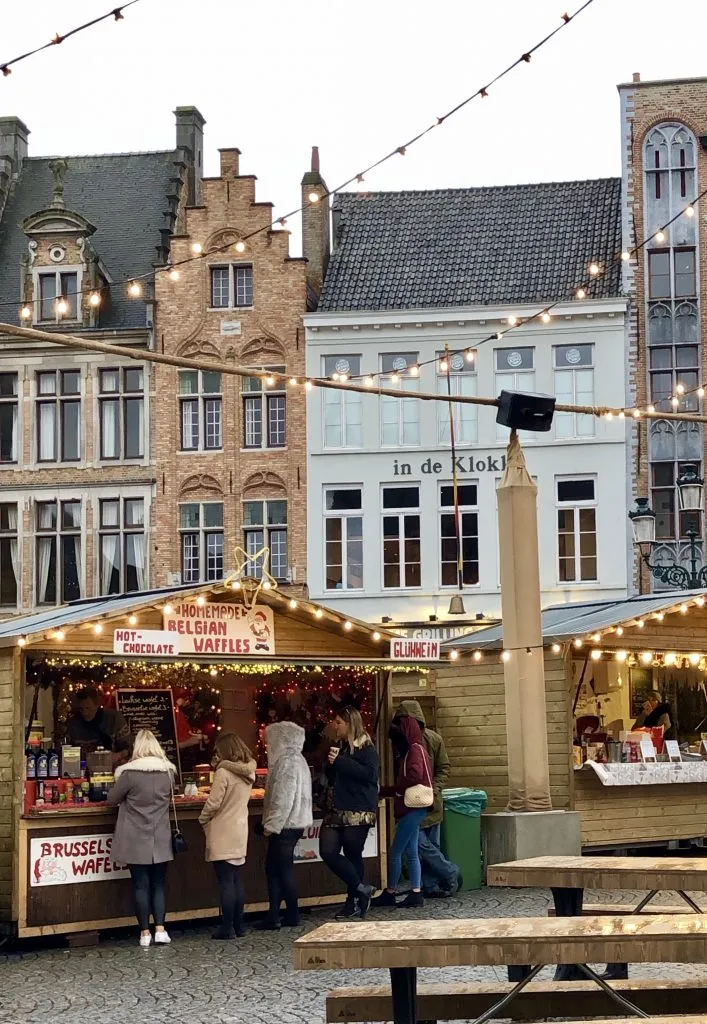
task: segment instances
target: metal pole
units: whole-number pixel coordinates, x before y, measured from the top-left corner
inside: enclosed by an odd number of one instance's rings
[[[460,595],[463,591],[463,559],[458,487],[458,478],[456,460],[454,417],[454,408],[452,400],[450,365],[450,351],[448,343],[445,343],[445,354],[446,376],[450,430],[450,438],[452,465],[453,495],[454,509],[455,532],[457,551],[457,583]]]

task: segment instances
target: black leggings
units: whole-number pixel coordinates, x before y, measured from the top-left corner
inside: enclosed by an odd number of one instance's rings
[[[319,844],[320,856],[329,869],[346,884],[349,897],[355,897],[358,886],[363,882],[364,866],[362,853],[370,826],[365,825],[355,826],[321,826]]]
[[[296,924],[299,919],[299,912],[297,894],[294,882],[293,862],[294,848],[303,834],[303,830],[285,829],[279,834],[271,834],[268,838],[268,842],[265,865],[268,889],[269,905],[269,912],[268,916],[273,923],[279,923],[280,903],[285,900],[287,923]]]
[[[241,867],[225,861],[214,861],[213,865],[219,885],[220,891],[221,919],[221,930],[225,933],[243,930],[243,911],[245,899]]]
[[[151,864],[137,864],[129,865],[132,881],[136,915],[141,931],[148,931],[151,911],[156,926],[164,926],[166,909],[165,896],[165,886],[167,863],[153,863]]]

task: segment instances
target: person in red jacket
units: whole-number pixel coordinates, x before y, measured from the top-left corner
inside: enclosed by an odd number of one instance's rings
[[[424,902],[421,886],[421,865],[418,849],[419,829],[430,807],[412,808],[405,805],[405,792],[412,787],[422,785],[432,789],[432,766],[424,744],[421,728],[416,719],[409,715],[400,720],[398,742],[401,756],[394,792],[394,811],[397,822],[397,829],[389,852],[388,867],[388,885],[381,895],[371,903],[376,906],[397,907],[396,890],[400,879],[403,855],[407,853],[411,890],[400,906],[405,907],[422,907]],[[392,795],[385,790],[381,790],[382,795]]]

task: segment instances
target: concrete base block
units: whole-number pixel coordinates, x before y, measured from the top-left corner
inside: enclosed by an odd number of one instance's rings
[[[569,856],[581,854],[580,812],[557,810],[559,811],[486,813],[481,815],[481,835],[484,866],[538,856]]]

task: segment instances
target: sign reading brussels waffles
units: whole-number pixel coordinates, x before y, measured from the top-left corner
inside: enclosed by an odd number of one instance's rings
[[[259,606],[249,609],[239,604],[208,602],[200,605],[193,601],[176,603],[168,613],[164,613],[163,625],[166,632],[179,635],[179,649],[181,654],[258,656],[273,655],[275,651],[274,622],[272,609],[266,606]]]
[[[125,866],[116,864],[111,856],[112,834],[96,834],[71,836],[32,838],[30,842],[30,887],[41,887],[110,880],[129,877],[129,870]]]

